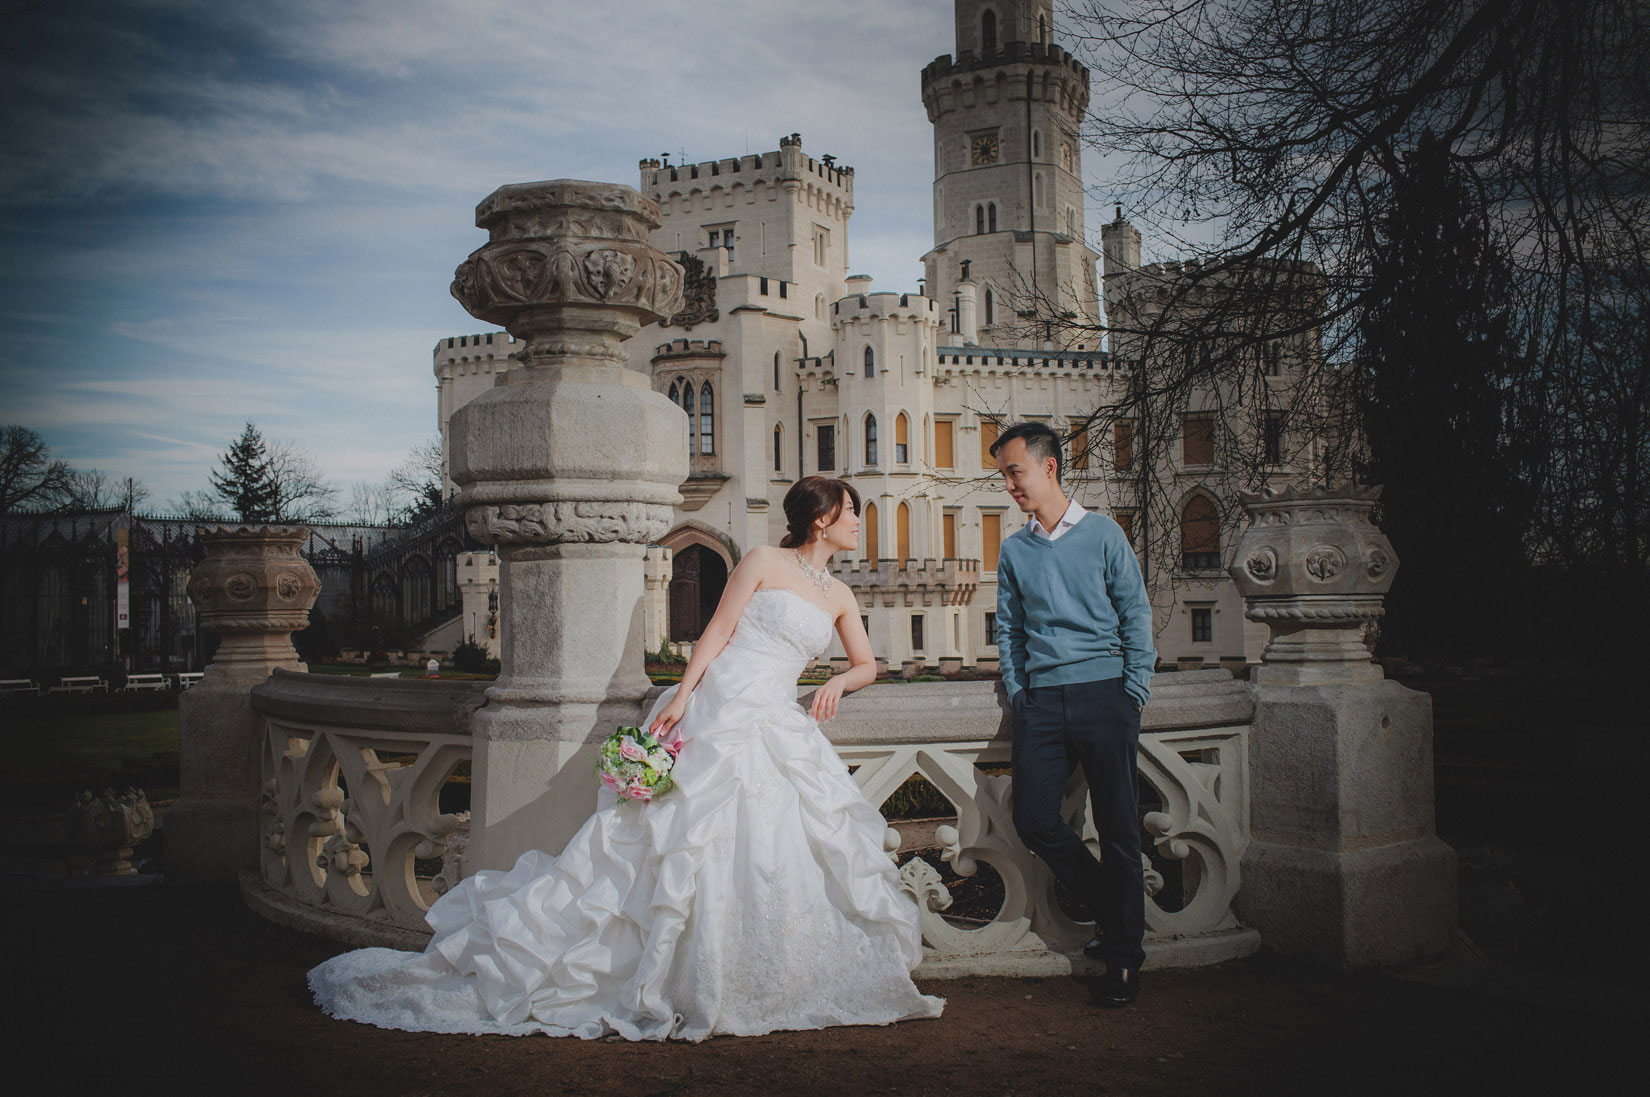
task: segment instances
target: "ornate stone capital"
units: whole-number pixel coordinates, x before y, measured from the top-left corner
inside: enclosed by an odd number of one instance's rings
[[[467,510],[467,526],[472,536],[484,543],[502,545],[518,544],[543,545],[566,543],[622,543],[647,544],[658,540],[670,527],[673,515],[671,506],[630,501],[550,501],[552,502],[478,506]]]
[[[574,180],[559,180],[502,186],[477,206],[476,225],[489,231],[489,240],[457,268],[450,292],[475,317],[502,326],[527,344],[519,354],[524,364],[555,363],[563,359],[623,361],[617,345],[643,325],[673,315],[679,309],[683,284],[683,268],[649,243],[647,233],[661,222],[657,204],[627,186]]]

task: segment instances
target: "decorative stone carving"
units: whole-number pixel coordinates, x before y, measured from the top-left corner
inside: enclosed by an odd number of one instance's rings
[[[450,292],[474,317],[505,327],[525,343],[519,359],[530,369],[542,359],[557,360],[571,355],[621,362],[618,344],[641,326],[677,312],[683,288],[683,269],[648,242],[648,232],[660,224],[658,205],[628,187],[569,179],[502,186],[476,207],[476,225],[489,231],[489,241],[456,268]]]
[[[235,676],[242,674],[261,680],[271,665],[298,665],[298,657],[290,642],[290,634],[309,625],[309,611],[320,591],[319,578],[300,552],[310,533],[305,526],[223,525],[199,527],[198,536],[207,549],[207,557],[192,570],[186,590],[198,609],[201,627],[223,636],[212,665],[219,673]]]
[[[148,838],[154,830],[154,815],[143,790],[129,788],[118,796],[111,787],[98,797],[88,790],[70,804],[65,821],[66,843],[70,852],[92,859],[91,874],[107,876],[136,875],[137,869],[129,862],[133,847]]]
[[[1235,558],[1245,562],[1230,573],[1246,599],[1248,618],[1267,623],[1272,632],[1258,680],[1283,683],[1377,681],[1382,677],[1361,637],[1364,624],[1382,615],[1382,600],[1393,579],[1397,562],[1389,542],[1369,519],[1381,488],[1347,485],[1242,495],[1253,522],[1240,540]]]
[[[473,507],[466,514],[467,527],[472,536],[485,544],[623,543],[645,544],[655,541],[669,530],[672,520],[672,507],[645,503],[554,502],[511,505]]]
[[[677,260],[683,268],[683,308],[660,323],[660,327],[677,326],[690,330],[697,324],[714,322],[720,317],[716,302],[717,275],[701,260],[686,251],[677,254]]]
[[[951,906],[952,898],[939,873],[931,864],[921,857],[912,857],[899,873],[901,890],[912,898],[920,911],[941,911]]]

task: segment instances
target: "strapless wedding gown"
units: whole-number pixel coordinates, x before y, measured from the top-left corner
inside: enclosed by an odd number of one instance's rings
[[[764,588],[752,595],[729,644],[709,665],[677,725],[684,741],[674,772],[676,787],[651,803],[612,801],[595,812],[556,856],[529,850],[508,871],[478,870],[432,904],[425,918],[435,932],[423,954],[371,947],[335,956],[308,972],[309,987],[325,1013],[392,1029],[456,1033],[702,1040],[714,1034],[757,1035],[774,1031],[938,1017],[946,1000],[919,992],[908,974],[922,959],[918,914],[882,844],[887,823],[865,798],[819,726],[796,701],[798,674],[828,646],[833,629],[830,614],[794,590]],[[675,685],[659,696],[643,727],[677,694]]]

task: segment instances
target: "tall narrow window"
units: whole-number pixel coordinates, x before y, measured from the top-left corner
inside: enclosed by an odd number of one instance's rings
[[[1041,156],[1040,141],[1040,131],[1034,129],[1032,132],[1032,154],[1033,158],[1037,158]]]
[[[942,549],[943,557],[947,559],[956,559],[956,513],[947,511],[942,516]]]
[[[997,208],[994,202],[988,204],[986,208],[987,214],[987,231],[993,233],[997,232]]]
[[[680,407],[681,400],[678,383],[673,381],[670,386],[668,394],[670,401]]]
[[[994,296],[992,290],[988,287],[985,292],[984,305],[984,310],[985,324],[990,327],[994,322]]]
[[[817,428],[817,467],[819,472],[829,472],[835,470],[835,424],[820,424]]]
[[[997,44],[997,28],[995,12],[987,9],[982,18],[981,48],[982,55],[989,56],[996,52]]]
[[[874,466],[878,465],[877,448],[877,423],[874,414],[867,413],[865,420],[864,464],[868,466]]]
[[[1088,439],[1086,428],[1080,428],[1072,435],[1069,445],[1069,465],[1074,470],[1087,470],[1089,466]]]
[[[1268,463],[1277,464],[1283,461],[1283,434],[1284,420],[1282,415],[1275,413],[1268,413],[1265,417],[1263,443],[1263,459]]]
[[[776,473],[783,473],[783,434],[781,425],[776,425],[773,432],[773,468]]]
[[[1219,518],[1214,502],[1205,495],[1195,495],[1186,501],[1181,517],[1182,565],[1189,570],[1220,568]]]
[[[781,357],[780,352],[775,351],[773,358],[773,388],[775,392],[780,391],[781,387],[780,371],[781,369]]]
[[[948,420],[936,420],[934,424],[935,438],[934,463],[936,467],[946,469],[954,467],[954,421]]]
[[[994,421],[982,419],[980,423],[980,459],[982,468],[996,468],[996,460],[991,451],[991,447],[998,437],[999,431],[999,425]]]
[[[1047,45],[1047,22],[1046,17],[1040,15],[1038,21],[1038,27],[1039,43]]]
[[[912,647],[914,652],[920,652],[925,648],[924,635],[924,615],[920,613],[913,613],[911,617],[911,631]]]
[[[874,502],[867,501],[864,506],[862,525],[865,539],[865,552],[866,558],[874,567],[879,558],[879,539],[877,507]]]
[[[1133,441],[1135,424],[1133,420],[1118,420],[1114,427],[1114,464],[1117,469],[1124,470],[1132,468],[1134,462],[1133,451]]]
[[[714,454],[714,406],[712,385],[707,381],[702,384],[700,392],[700,454]]]
[[[897,415],[895,423],[895,462],[902,465],[909,463],[908,429],[908,420],[905,414],[902,412]]]
[[[902,568],[911,555],[910,540],[910,509],[907,503],[901,501],[896,510],[896,554]]]
[[[875,376],[875,357],[873,349],[869,346],[866,346],[863,355],[863,366],[864,376],[868,378]]]
[[[1183,463],[1189,466],[1214,464],[1214,417],[1198,415],[1186,415],[1183,420]]]
[[[984,207],[977,205],[975,210],[976,218],[975,230],[976,234],[983,234],[985,231],[985,214]]]
[[[688,418],[688,431],[689,455],[698,453],[695,413],[695,388],[690,380],[683,385],[683,408]]]
[[[1002,516],[998,513],[986,513],[981,515],[982,539],[982,567],[988,571],[996,571],[1000,545],[1002,540],[1001,523]]]

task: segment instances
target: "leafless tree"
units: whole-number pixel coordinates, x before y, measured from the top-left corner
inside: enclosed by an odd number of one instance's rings
[[[0,513],[47,509],[61,503],[71,485],[73,473],[66,461],[51,458],[46,444],[38,433],[27,427],[13,424],[0,427]]]
[[[312,456],[286,442],[272,442],[268,448],[268,469],[273,489],[273,522],[327,521],[335,516],[336,488],[326,482]]]

